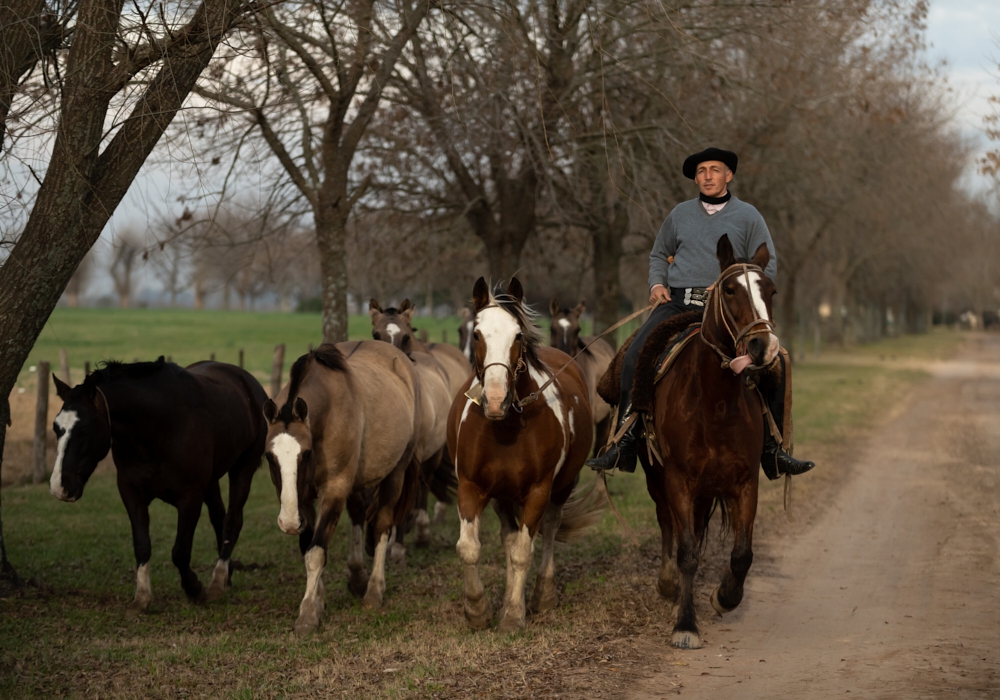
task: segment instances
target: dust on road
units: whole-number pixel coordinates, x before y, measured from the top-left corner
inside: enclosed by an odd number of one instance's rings
[[[854,462],[846,482],[816,522],[791,541],[754,543],[760,555],[751,570],[743,605],[723,619],[703,620],[704,649],[672,654],[658,662],[657,674],[625,695],[638,700],[676,696],[726,698],[923,698],[927,697],[1000,698],[1000,398],[1000,336],[981,336],[968,343],[959,361],[928,366],[935,376],[921,385]]]

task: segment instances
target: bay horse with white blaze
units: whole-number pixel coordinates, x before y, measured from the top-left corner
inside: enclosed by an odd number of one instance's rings
[[[780,347],[771,322],[771,301],[776,287],[763,271],[770,257],[766,246],[761,245],[750,262],[737,262],[727,235],[718,242],[717,253],[722,271],[706,304],[700,337],[681,350],[674,364],[654,389],[652,425],[662,462],[651,454],[646,486],[655,503],[662,536],[662,563],[658,584],[661,595],[679,604],[671,643],[678,648],[701,648],[693,601],[693,584],[702,542],[715,505],[720,505],[735,536],[729,565],[710,602],[720,615],[737,607],[742,600],[744,582],[752,562],[752,535],[758,496],[758,483],[764,432],[763,400],[743,369],[757,372],[775,363]]]
[[[524,305],[522,285],[513,277],[504,294],[492,294],[483,278],[474,285],[475,319],[475,376],[469,379],[452,406],[448,427],[448,447],[457,470],[460,531],[457,551],[464,566],[464,612],[472,628],[488,627],[493,613],[478,572],[481,547],[479,535],[481,515],[491,499],[500,518],[502,543],[507,557],[507,584],[499,624],[501,630],[523,629],[526,621],[525,586],[532,559],[533,539],[541,529],[543,556],[532,599],[532,609],[538,613],[557,604],[553,550],[557,533],[562,539],[594,522],[602,512],[591,497],[574,498],[564,511],[592,443],[593,429],[587,386],[578,367],[564,352],[540,345],[540,330],[532,323],[533,313]],[[568,362],[569,366],[550,383],[555,371]]]
[[[54,421],[58,452],[50,482],[50,492],[63,501],[77,501],[99,461],[111,451],[117,471],[117,486],[130,519],[137,567],[136,594],[126,613],[145,613],[152,599],[150,568],[149,503],[158,498],[178,508],[178,527],[171,558],[179,571],[184,592],[193,600],[213,600],[221,596],[231,582],[230,557],[242,529],[242,511],[263,452],[266,428],[261,411],[267,394],[251,374],[235,366],[216,362],[199,362],[184,369],[159,357],[158,361],[127,364],[108,362],[73,389],[53,376],[63,406]],[[217,542],[218,558],[207,593],[190,566],[192,542],[203,504],[207,505]],[[229,474],[229,511],[222,501],[219,479]]]
[[[390,530],[401,523],[410,510],[419,474],[420,389],[412,363],[402,352],[385,342],[365,341],[336,345],[325,344],[296,360],[290,372],[290,380],[275,399],[263,404],[268,425],[265,453],[280,503],[278,522],[281,531],[298,536],[307,574],[306,589],[294,629],[301,636],[318,630],[325,610],[323,577],[327,548],[345,505],[351,520],[348,588],[357,595],[364,594],[363,607],[374,608],[382,605],[385,588],[385,564]],[[363,565],[363,525],[372,519],[377,542],[371,578]]]

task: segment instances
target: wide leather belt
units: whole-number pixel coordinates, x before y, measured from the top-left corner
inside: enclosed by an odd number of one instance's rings
[[[682,297],[685,305],[705,306],[708,295],[706,288],[671,288],[671,297]]]

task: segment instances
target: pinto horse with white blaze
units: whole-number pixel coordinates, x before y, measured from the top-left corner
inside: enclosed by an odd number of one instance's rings
[[[727,235],[718,240],[717,254],[722,271],[707,299],[700,335],[680,351],[672,367],[654,388],[652,426],[661,461],[651,453],[646,486],[655,503],[662,536],[662,561],[658,584],[661,595],[677,604],[677,619],[672,632],[672,645],[682,648],[701,648],[693,600],[693,581],[698,567],[701,542],[716,504],[721,506],[735,537],[729,566],[711,597],[711,604],[720,615],[736,608],[743,598],[744,583],[753,559],[752,536],[758,496],[758,483],[765,426],[762,397],[747,375],[775,366],[780,348],[771,320],[771,300],[776,288],[763,271],[770,259],[766,245],[761,245],[750,262],[737,262]]]
[[[99,461],[111,451],[117,471],[117,486],[130,519],[137,567],[136,595],[126,611],[129,615],[145,612],[152,599],[150,568],[149,503],[158,498],[178,508],[178,526],[171,559],[179,571],[183,589],[192,600],[213,600],[221,596],[231,581],[230,558],[243,526],[242,511],[249,494],[253,475],[260,464],[267,429],[261,411],[267,394],[253,376],[236,366],[215,362],[199,362],[184,369],[159,357],[158,361],[127,364],[108,362],[73,389],[52,375],[63,405],[54,422],[58,453],[50,480],[50,492],[62,501],[77,501]],[[217,540],[218,558],[207,593],[190,566],[193,536],[205,503]],[[222,501],[219,479],[229,474],[229,511]]]
[[[481,547],[479,535],[481,515],[491,499],[500,518],[502,543],[507,557],[507,584],[498,628],[505,630],[523,629],[526,622],[525,589],[536,534],[542,533],[543,556],[532,599],[532,611],[540,612],[554,607],[558,601],[553,554],[555,538],[566,539],[599,519],[601,510],[593,489],[567,504],[592,443],[593,431],[588,389],[578,366],[563,352],[540,344],[540,330],[533,323],[533,313],[524,305],[522,285],[513,277],[504,293],[492,294],[483,278],[479,278],[474,287],[475,317],[475,373],[452,405],[448,428],[448,447],[457,470],[460,531],[457,551],[464,567],[464,612],[472,628],[486,628],[492,619],[492,610],[478,572]],[[568,362],[564,372],[554,376]]]
[[[420,388],[412,363],[402,352],[385,342],[367,341],[337,345],[325,344],[296,360],[291,370],[289,383],[276,398],[263,404],[268,423],[266,455],[280,503],[278,525],[285,533],[298,535],[307,575],[306,589],[294,629],[299,636],[317,631],[325,610],[323,578],[328,545],[346,505],[351,521],[348,588],[356,595],[363,595],[363,608],[381,607],[385,590],[385,564],[390,531],[401,523],[411,509],[419,473]],[[372,574],[369,578],[363,559],[364,523],[373,520],[376,542]]]

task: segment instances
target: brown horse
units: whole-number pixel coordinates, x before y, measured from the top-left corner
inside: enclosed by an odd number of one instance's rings
[[[373,338],[391,343],[409,356],[413,361],[417,376],[420,382],[422,398],[420,436],[417,449],[422,456],[422,477],[415,508],[416,544],[423,547],[430,542],[430,519],[427,513],[429,491],[434,491],[439,503],[453,501],[448,492],[454,485],[453,470],[449,465],[441,469],[446,450],[447,417],[454,397],[461,385],[472,371],[456,348],[449,346],[459,356],[451,365],[464,365],[465,371],[461,373],[461,366],[455,368],[456,382],[453,388],[448,371],[438,358],[446,361],[455,357],[442,352],[431,354],[427,346],[414,337],[411,325],[413,308],[406,299],[399,309],[391,307],[383,309],[376,299],[371,299],[369,311],[371,317]],[[402,546],[401,529],[394,545]],[[398,550],[397,558],[402,556],[402,550]]]
[[[552,318],[550,330],[550,345],[574,357],[582,370],[590,392],[590,400],[594,415],[595,433],[595,444],[599,446],[606,444],[611,425],[611,407],[596,391],[597,384],[614,359],[615,351],[609,343],[593,336],[580,336],[580,318],[586,307],[582,299],[577,306],[572,309],[560,307],[557,299],[553,298],[550,303],[550,311]]]
[[[457,470],[460,532],[457,550],[465,569],[464,612],[472,628],[486,628],[493,614],[478,572],[481,547],[479,535],[481,513],[492,498],[501,522],[501,536],[507,559],[507,583],[499,627],[504,631],[525,627],[525,585],[532,559],[533,539],[541,528],[544,553],[531,604],[534,611],[548,610],[557,603],[553,554],[554,541],[591,523],[600,512],[586,499],[576,499],[564,510],[592,442],[592,425],[587,386],[575,362],[543,389],[555,371],[571,359],[557,349],[541,346],[539,329],[532,323],[533,313],[524,305],[522,285],[513,277],[505,293],[493,295],[482,277],[475,284],[475,376],[466,383],[465,393],[456,397],[448,420],[448,445]]]
[[[752,361],[751,371],[772,365],[780,348],[771,323],[771,299],[776,286],[762,273],[770,258],[766,246],[760,246],[750,263],[737,263],[727,235],[718,242],[717,253],[722,271],[707,302],[700,338],[683,348],[673,367],[655,388],[653,427],[663,464],[651,454],[646,486],[655,503],[662,536],[662,563],[658,584],[661,595],[679,604],[671,644],[681,648],[701,648],[693,601],[693,583],[699,560],[700,546],[715,505],[721,506],[735,537],[729,566],[710,599],[719,615],[734,609],[742,600],[744,582],[752,562],[752,532],[757,504],[760,461],[764,431],[761,397],[751,383],[729,366],[729,359],[742,358],[734,367],[741,368]]]
[[[364,593],[363,607],[380,607],[385,589],[385,562],[390,530],[401,523],[410,509],[419,474],[418,435],[421,401],[419,385],[413,365],[403,353],[386,343],[367,341],[352,344],[347,357],[338,346],[326,344],[296,360],[291,370],[289,383],[276,398],[263,404],[269,426],[265,453],[280,502],[278,525],[286,533],[299,535],[307,573],[306,589],[294,629],[300,635],[318,630],[324,610],[323,574],[328,544],[346,504],[352,524],[348,588],[356,594]],[[377,545],[370,579],[363,565],[363,523],[373,518]]]

